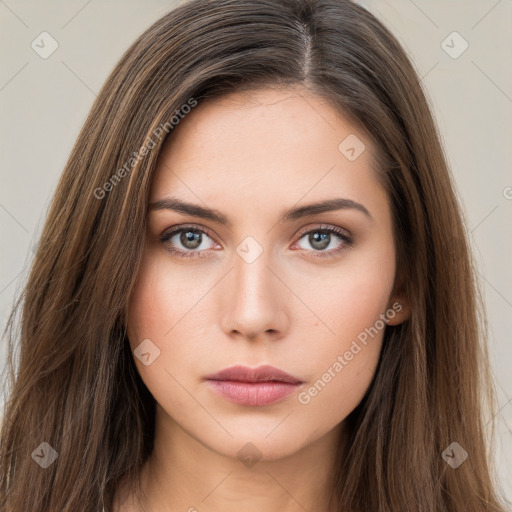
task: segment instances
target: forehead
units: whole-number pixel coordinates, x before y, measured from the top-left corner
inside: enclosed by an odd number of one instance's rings
[[[196,106],[172,131],[160,155],[152,186],[151,201],[162,199],[167,194],[218,205],[227,200],[234,206],[259,208],[274,202],[296,202],[303,198],[306,202],[342,194],[359,201],[369,196],[383,194],[373,167],[375,149],[367,136],[353,125],[325,100],[304,89],[266,89],[211,98]]]

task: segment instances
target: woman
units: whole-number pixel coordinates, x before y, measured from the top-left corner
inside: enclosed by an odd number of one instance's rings
[[[77,140],[56,191],[26,287],[10,320],[9,340],[13,358],[15,312],[21,309],[18,371],[12,381],[1,436],[1,505],[6,511],[232,511],[503,511],[489,460],[485,408],[493,413],[495,402],[483,334],[482,309],[466,232],[437,131],[414,69],[397,41],[375,17],[352,2],[335,0],[191,0],[160,19],[129,48],[104,85]]]

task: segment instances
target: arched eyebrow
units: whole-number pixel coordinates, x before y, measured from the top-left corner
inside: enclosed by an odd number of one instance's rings
[[[308,216],[315,215],[326,212],[344,209],[354,209],[362,213],[369,219],[373,221],[372,216],[366,207],[359,203],[350,199],[340,198],[334,198],[290,209],[283,213],[277,222],[290,222]],[[149,204],[149,211],[168,209],[182,214],[213,221],[228,227],[232,227],[232,223],[227,216],[218,211],[198,205],[186,202],[174,197],[168,197]]]

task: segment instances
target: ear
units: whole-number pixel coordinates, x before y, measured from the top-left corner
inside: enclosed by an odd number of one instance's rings
[[[410,319],[411,315],[411,308],[409,298],[407,291],[407,284],[405,271],[402,267],[395,277],[395,282],[390,297],[386,314],[387,320],[387,324],[393,326],[401,324]]]
[[[391,297],[386,314],[388,321],[387,320],[388,325],[398,325],[410,319],[411,313],[411,309],[409,301],[406,295],[402,293],[403,294],[395,294]]]

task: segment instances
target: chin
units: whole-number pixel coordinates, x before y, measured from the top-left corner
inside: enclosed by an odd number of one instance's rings
[[[288,425],[280,424],[282,416],[276,421],[266,421],[257,428],[255,424],[256,420],[252,419],[250,423],[241,424],[238,429],[225,423],[227,429],[233,437],[226,434],[207,439],[203,438],[199,440],[208,448],[224,456],[234,459],[238,459],[248,467],[252,467],[256,462],[273,461],[291,456],[319,438],[321,434],[317,431],[309,433],[303,431],[299,428]]]

